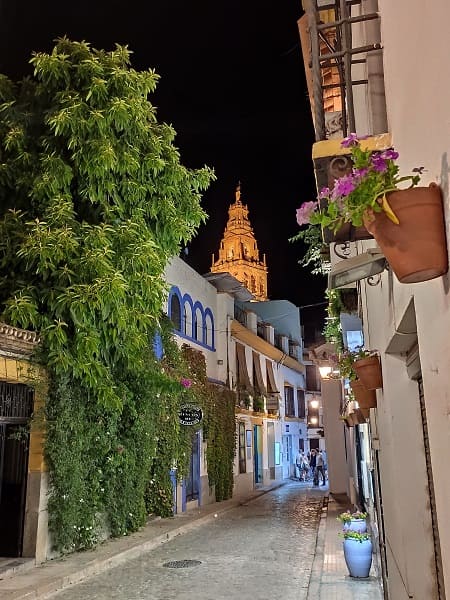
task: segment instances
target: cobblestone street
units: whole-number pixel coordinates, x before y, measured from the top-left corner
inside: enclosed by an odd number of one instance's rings
[[[101,600],[110,599],[133,600],[222,600],[272,600],[277,597],[286,600],[302,600],[306,598],[314,554],[316,536],[323,497],[322,493],[293,482],[222,514],[212,521],[163,545],[159,548],[53,596],[59,600]],[[174,561],[200,561],[190,566],[163,566]]]

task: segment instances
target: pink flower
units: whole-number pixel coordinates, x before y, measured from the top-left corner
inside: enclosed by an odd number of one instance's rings
[[[120,446],[117,446],[116,450],[118,454],[122,454],[124,450],[124,447],[122,445],[118,445]]]
[[[296,217],[298,225],[310,224],[310,217],[317,207],[317,202],[313,201],[310,201],[303,203],[301,207],[297,209],[296,213]]]
[[[365,168],[353,169],[353,175],[358,179],[362,179],[368,174],[369,170],[367,167],[363,167]]]
[[[191,380],[186,378],[182,378],[180,383],[181,383],[182,386],[187,389],[188,388],[190,388],[192,384],[192,382]]]
[[[342,140],[341,145],[344,148],[348,148],[354,146],[358,144],[359,139],[356,133],[350,133],[347,137]]]
[[[336,180],[332,194],[332,200],[335,200],[340,197],[344,197],[348,196],[352,192],[353,192],[356,186],[355,180],[352,174],[346,175]]]
[[[330,189],[327,187],[323,187],[319,193],[318,198],[320,200],[326,198],[328,198],[330,195]]]
[[[393,150],[393,149],[389,149],[385,151],[380,155],[386,160],[395,160],[399,157],[399,153]]]
[[[378,172],[383,172],[387,170],[387,164],[385,158],[380,154],[373,154],[371,158],[372,166],[373,164],[373,169]]]

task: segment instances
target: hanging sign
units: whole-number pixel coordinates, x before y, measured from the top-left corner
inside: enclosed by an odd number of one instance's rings
[[[184,404],[180,407],[179,416],[179,421],[181,425],[194,425],[198,424],[202,421],[203,415],[201,408],[193,404]]]

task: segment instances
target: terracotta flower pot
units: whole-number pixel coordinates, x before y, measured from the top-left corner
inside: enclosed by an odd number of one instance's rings
[[[441,193],[440,187],[433,183],[428,187],[418,187],[392,192],[387,195],[387,200],[392,210],[399,220],[399,224],[394,223],[389,219],[384,211],[378,213],[368,211],[364,219],[364,223],[368,231],[373,235],[386,258],[390,266],[401,283],[414,283],[430,280],[445,274],[448,270],[448,258]]]
[[[376,394],[375,390],[371,389],[372,390],[367,389],[360,380],[355,380],[350,382],[350,385],[352,389],[355,399],[358,403],[361,409],[368,409],[377,407],[377,401]]]
[[[373,390],[382,388],[382,378],[380,361],[378,356],[372,356],[364,358],[358,360],[353,363],[353,368],[358,378],[367,390]]]

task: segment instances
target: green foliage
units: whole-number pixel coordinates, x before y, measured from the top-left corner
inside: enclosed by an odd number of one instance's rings
[[[356,511],[352,513],[348,511],[341,513],[337,516],[337,520],[345,524],[350,523],[352,519],[366,519],[367,517],[367,513],[359,511]]]
[[[179,370],[172,367],[169,356],[165,358],[165,373],[161,371],[161,365],[150,355],[141,371],[114,373],[116,384],[121,389],[123,400],[122,412],[101,406],[83,385],[75,380],[56,378],[52,381],[46,405],[46,419],[47,435],[45,451],[51,479],[49,502],[50,526],[56,547],[63,552],[92,547],[106,530],[114,536],[124,535],[142,526],[150,512],[163,516],[172,515],[172,485],[170,479],[170,469],[175,466],[180,473],[185,473],[191,447],[190,432],[178,424],[178,411],[183,399],[183,389],[179,383],[179,372],[183,369],[181,359]],[[171,351],[176,346],[166,329],[164,333],[164,347]]]
[[[235,416],[236,394],[231,390],[209,383],[206,374],[206,365],[204,355],[188,346],[183,346],[183,349],[193,384],[190,389],[196,394],[196,401],[204,408],[204,435],[207,441],[207,464],[209,484],[214,487],[216,500],[221,501],[231,497],[233,488],[233,466],[236,443],[236,425]]]
[[[181,164],[172,127],[157,121],[155,108],[148,99],[159,79],[154,71],[138,72],[130,67],[130,51],[120,45],[110,52],[60,38],[51,54],[37,53],[32,59],[34,76],[16,84],[0,76],[0,306],[3,321],[40,332],[43,342],[39,358],[48,373],[50,390],[46,405],[47,436],[45,451],[52,486],[49,499],[50,525],[55,546],[63,552],[93,546],[104,529],[117,536],[135,530],[145,522],[148,511],[165,516],[172,513],[171,467],[185,474],[190,454],[192,431],[178,425],[178,410],[186,392],[179,383],[186,367],[166,328],[162,327],[166,359],[160,364],[152,356],[152,335],[162,326],[160,314],[167,287],[162,276],[167,261],[193,236],[206,217],[200,205],[201,194],[214,177],[210,169],[190,170]]]
[[[317,225],[310,225],[289,239],[290,242],[301,241],[306,246],[306,250],[303,256],[298,262],[304,267],[311,267],[311,274],[326,275],[330,269],[329,246],[323,242],[321,226]]]
[[[349,539],[357,541],[361,543],[370,540],[370,534],[366,532],[363,533],[358,531],[349,530],[345,530],[337,534],[345,539]]]
[[[260,412],[264,411],[264,398],[256,394],[253,398],[253,407],[254,411]]]
[[[328,300],[327,312],[328,316],[327,316],[323,333],[326,341],[335,344],[336,348],[339,350],[343,348],[343,344],[342,329],[340,319],[340,315],[342,311],[342,304],[339,290],[326,290],[326,296]]]
[[[138,72],[130,68],[128,48],[118,46],[111,52],[91,49],[88,44],[60,39],[51,54],[36,53],[32,60],[35,77],[14,85],[5,78],[0,80],[0,198],[3,207],[0,225],[0,298],[5,320],[21,327],[39,330],[43,336],[47,363],[57,376],[71,375],[78,380],[106,407],[122,407],[122,398],[113,376],[113,370],[119,363],[132,370],[141,364],[148,343],[147,330],[155,326],[165,291],[165,285],[161,276],[168,259],[179,252],[181,243],[190,239],[205,218],[199,196],[214,176],[208,168],[195,171],[185,168],[173,143],[175,133],[171,127],[157,122],[154,107],[147,98],[154,90],[159,77],[152,71]]]

